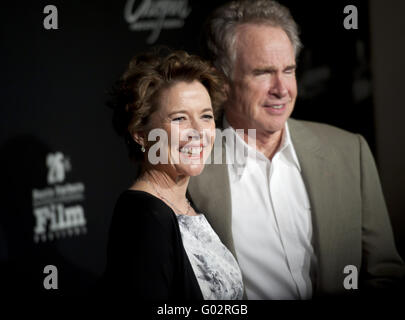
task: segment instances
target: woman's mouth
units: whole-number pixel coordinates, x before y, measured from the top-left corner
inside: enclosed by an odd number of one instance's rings
[[[182,153],[192,157],[200,157],[202,152],[204,148],[202,145],[198,146],[187,146],[187,145],[185,146],[180,148],[179,151]]]

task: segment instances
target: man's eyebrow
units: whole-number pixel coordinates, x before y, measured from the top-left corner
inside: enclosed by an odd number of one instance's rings
[[[272,66],[271,66],[267,67],[263,67],[255,68],[253,69],[253,73],[273,72],[277,71],[277,68]],[[283,70],[287,70],[296,69],[296,64],[294,64],[286,66]]]
[[[296,69],[297,65],[296,67],[296,64],[293,64],[288,66],[284,69],[286,70],[291,69]]]

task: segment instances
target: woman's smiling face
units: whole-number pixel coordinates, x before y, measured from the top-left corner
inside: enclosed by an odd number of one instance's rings
[[[165,166],[164,170],[172,174],[178,175],[193,176],[198,175],[203,171],[205,161],[211,152],[215,137],[215,124],[211,100],[207,89],[197,80],[190,82],[180,81],[161,91],[158,98],[159,109],[151,115],[148,132],[158,128],[163,129],[166,133],[168,142],[165,147],[164,143],[159,151],[167,151],[168,164]],[[149,152],[149,156],[153,156],[153,152]],[[149,141],[148,145],[154,144]]]

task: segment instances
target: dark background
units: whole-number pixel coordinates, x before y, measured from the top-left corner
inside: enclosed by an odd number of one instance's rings
[[[42,289],[43,269],[48,263],[58,267],[60,293],[85,294],[94,287],[104,269],[107,234],[112,211],[118,195],[132,183],[137,169],[129,162],[123,141],[114,134],[111,123],[111,111],[104,105],[108,98],[108,91],[125,69],[128,62],[133,55],[150,47],[147,41],[151,31],[130,31],[123,14],[126,1],[3,1],[0,6],[0,83],[0,279],[8,283],[8,290],[14,289],[29,292]],[[399,251],[405,257],[405,206],[403,201],[405,136],[402,123],[405,115],[402,97],[404,90],[403,79],[405,49],[403,40],[405,4],[401,1],[279,1],[288,6],[302,30],[301,37],[304,47],[298,61],[299,94],[293,118],[324,122],[364,135],[374,154],[378,165]],[[63,183],[81,182],[85,185],[84,200],[79,202],[83,207],[86,220],[86,233],[37,243],[33,241],[34,218],[31,192],[35,189],[47,188],[47,176],[46,155],[61,151],[71,166]],[[224,1],[178,1],[187,3],[191,10],[180,29],[162,30],[155,44],[160,44],[201,54],[200,39],[201,26],[209,12]],[[357,6],[359,17],[359,30],[347,30],[343,27],[344,7],[349,4]],[[45,30],[43,8],[50,3],[58,8],[58,30]],[[145,1],[135,0],[135,8]]]

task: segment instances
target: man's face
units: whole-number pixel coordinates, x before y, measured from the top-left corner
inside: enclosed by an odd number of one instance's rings
[[[229,99],[225,107],[226,116],[231,125],[236,129],[255,129],[260,133],[268,134],[280,131],[293,110],[297,94],[297,87],[295,75],[295,58],[293,46],[287,35],[282,29],[266,25],[256,24],[243,24],[236,29],[235,56],[228,93]]]

